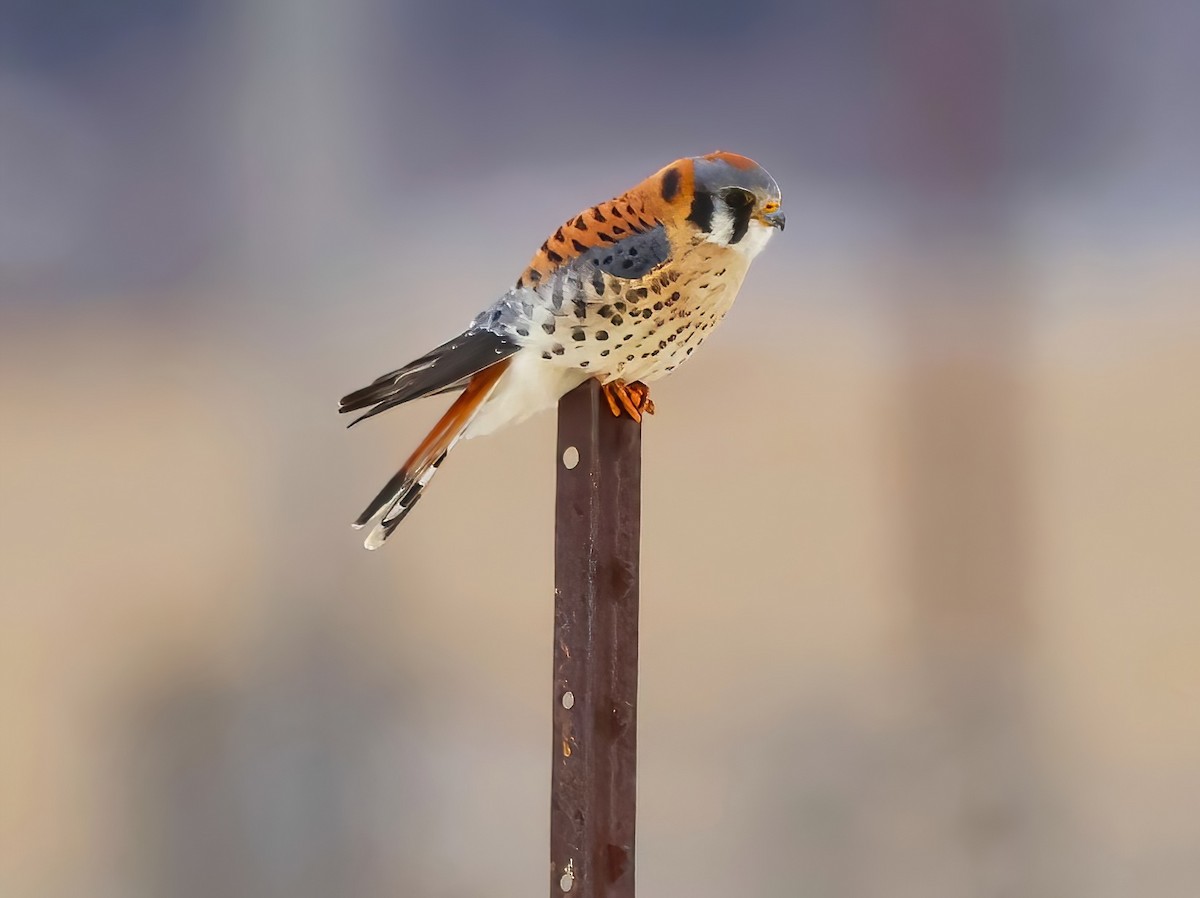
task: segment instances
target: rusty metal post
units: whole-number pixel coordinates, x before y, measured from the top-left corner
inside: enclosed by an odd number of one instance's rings
[[[628,417],[614,418],[596,382],[591,379],[561,400],[558,412],[558,459],[555,558],[555,599],[552,786],[551,791],[551,898],[631,898],[634,894],[634,840],[636,797],[636,694],[637,690],[641,447],[641,426]]]

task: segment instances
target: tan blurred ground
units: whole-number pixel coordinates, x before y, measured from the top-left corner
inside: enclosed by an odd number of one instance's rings
[[[1015,874],[1047,895],[1130,895],[1152,879],[1159,895],[1187,895],[1200,878],[1193,836],[1200,803],[1200,569],[1193,554],[1200,527],[1200,324],[1187,300],[1200,288],[1200,271],[1176,258],[1117,270],[1097,260],[1063,260],[1027,289],[1017,341],[1003,350],[913,356],[882,304],[891,285],[818,280],[842,306],[782,313],[796,332],[757,349],[750,336],[768,312],[754,297],[789,289],[778,273],[751,283],[724,338],[655,393],[660,412],[646,428],[639,877],[647,894],[971,895]],[[364,373],[362,359],[338,352],[289,381],[247,343],[215,334],[76,315],[5,330],[0,358],[4,421],[0,786],[0,892],[9,895],[271,895],[282,886],[257,860],[292,839],[309,895],[326,883],[356,883],[356,894],[477,895],[490,877],[509,894],[542,887],[547,800],[552,438],[550,417],[459,451],[427,502],[383,552],[368,556],[345,524],[436,409],[420,408],[345,434],[332,414],[332,399]],[[973,439],[999,395],[1013,407],[1005,440]],[[932,407],[952,414],[931,434],[914,436],[912,416]],[[1144,292],[1149,315],[1116,302],[1130,289]],[[1000,491],[972,479],[998,471],[1013,479]],[[961,493],[943,496],[930,465]]]

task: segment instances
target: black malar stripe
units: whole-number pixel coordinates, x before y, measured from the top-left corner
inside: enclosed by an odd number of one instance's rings
[[[753,203],[749,203],[738,207],[732,207],[731,211],[733,215],[733,228],[730,243],[731,245],[739,242],[747,233],[753,209]]]

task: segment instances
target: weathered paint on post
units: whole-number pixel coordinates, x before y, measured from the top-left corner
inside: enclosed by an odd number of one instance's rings
[[[636,718],[638,638],[641,449],[641,425],[628,417],[614,418],[595,381],[590,380],[560,401],[558,412],[558,463],[555,550],[555,599],[551,821],[551,898],[631,898],[634,894],[634,843],[636,796]]]

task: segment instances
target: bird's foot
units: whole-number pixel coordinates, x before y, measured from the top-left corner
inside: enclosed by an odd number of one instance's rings
[[[627,384],[621,378],[602,385],[602,391],[614,416],[619,417],[624,412],[640,424],[643,415],[653,415],[655,410],[654,403],[649,397],[649,387],[640,381]]]

